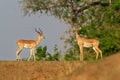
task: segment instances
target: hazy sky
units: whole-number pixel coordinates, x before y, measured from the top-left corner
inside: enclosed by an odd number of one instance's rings
[[[0,0],[0,60],[14,60],[16,59],[15,54],[17,50],[17,48],[16,41],[20,39],[28,39],[26,40],[36,39],[38,35],[34,30],[36,28],[41,28],[46,38],[44,41],[43,39],[39,45],[43,46],[47,46],[48,50],[48,52],[52,53],[53,52],[53,48],[56,43],[62,50],[63,45],[62,41],[60,39],[61,34],[68,28],[68,25],[63,22],[61,22],[57,19],[55,19],[55,17],[45,15],[45,14],[40,15],[24,16],[23,15],[22,7],[20,6],[19,1],[21,0]],[[23,49],[23,51],[21,53],[21,57],[24,58],[29,56],[29,49]]]

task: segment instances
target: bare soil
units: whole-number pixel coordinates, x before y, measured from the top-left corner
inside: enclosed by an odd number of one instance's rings
[[[93,62],[81,62],[77,61],[72,62],[64,61],[35,61],[37,62],[29,61],[31,62],[23,61],[18,62],[16,61],[0,61],[0,80],[120,80],[120,53],[117,53],[117,54],[110,56],[104,59]]]

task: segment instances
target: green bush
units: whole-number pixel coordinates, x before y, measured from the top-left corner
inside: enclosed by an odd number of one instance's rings
[[[37,61],[42,60],[44,60],[46,58],[47,54],[46,55],[47,47],[46,46],[44,47],[39,46],[36,50],[36,55]]]
[[[36,55],[37,61],[43,60],[46,61],[59,61],[61,58],[61,54],[59,53],[62,53],[58,50],[57,45],[55,45],[54,50],[54,54],[52,54],[47,52],[47,47],[45,45],[44,47],[40,46],[36,49]]]

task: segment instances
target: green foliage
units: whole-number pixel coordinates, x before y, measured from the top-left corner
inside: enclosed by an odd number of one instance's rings
[[[59,52],[57,53],[55,53],[52,55],[48,53],[49,57],[46,58],[46,61],[60,61],[61,56]]]
[[[92,61],[96,60],[96,54],[92,48],[84,48],[84,60],[87,61]],[[99,55],[99,57],[100,57],[100,56]]]
[[[47,47],[46,46],[44,47],[39,46],[36,50],[36,53],[37,61],[43,60],[48,61],[59,61],[61,57],[60,53],[62,52],[58,51],[57,45],[55,45],[54,50],[54,54],[52,56],[51,54],[47,52]]]
[[[55,45],[54,48],[54,52],[53,56],[54,60],[59,61],[61,57],[61,51],[59,51],[57,45]]]
[[[74,61],[79,60],[79,55],[80,51],[79,53],[79,48],[77,44],[73,44],[75,45],[67,50],[65,55],[64,56],[64,60],[70,61]]]
[[[117,11],[120,11],[120,0],[117,0],[113,2],[112,8]]]
[[[60,61],[61,57],[61,51],[58,50],[57,45],[55,45],[54,48],[54,54],[52,55],[48,53],[49,57],[45,60],[54,61]]]
[[[46,58],[47,54],[46,55],[47,47],[46,46],[44,47],[39,46],[36,50],[36,53],[37,61],[42,60],[44,60]]]

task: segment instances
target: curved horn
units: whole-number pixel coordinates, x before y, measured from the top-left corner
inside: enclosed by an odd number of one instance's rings
[[[44,32],[39,28],[39,30],[42,34]]]
[[[35,31],[38,32],[36,28],[35,27]]]

